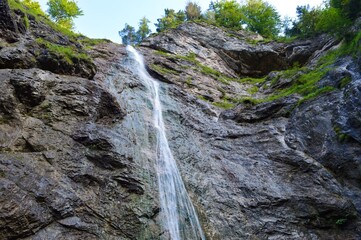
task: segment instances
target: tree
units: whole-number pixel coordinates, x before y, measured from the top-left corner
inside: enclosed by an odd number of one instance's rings
[[[240,28],[241,26],[241,20],[245,18],[241,10],[241,5],[235,0],[219,0],[221,1],[211,2],[210,5],[209,10],[214,12],[214,14],[215,20],[218,25],[223,26],[229,28]]]
[[[185,10],[185,13],[188,21],[198,19],[201,17],[201,8],[197,3],[189,2],[191,1],[187,2]]]
[[[351,22],[348,18],[343,15],[341,10],[337,8],[332,7],[328,7],[322,11],[321,12],[318,20],[316,24],[316,32],[334,33],[339,34],[345,31],[351,23]]]
[[[318,33],[316,27],[321,15],[322,11],[320,8],[312,8],[308,5],[304,6],[297,6],[296,13],[297,11],[297,20],[293,22],[293,28],[288,31],[287,35],[292,36],[297,36],[308,37],[314,35]]]
[[[241,9],[245,16],[242,22],[247,25],[247,28],[254,32],[256,32],[263,36],[270,37],[274,37],[278,35],[280,31],[281,25],[281,21],[280,16],[274,7],[267,3],[262,0],[248,0],[245,5],[243,5]]]
[[[341,11],[343,15],[351,20],[355,20],[359,15],[360,17],[361,9],[361,1],[359,0],[330,0],[330,6],[341,10]]]
[[[74,26],[73,19],[84,14],[83,13],[82,11],[73,0],[49,0],[47,4],[50,7],[47,11],[51,18],[57,23],[61,26],[68,29],[72,29]]]
[[[139,27],[137,33],[136,32],[137,38],[137,42],[139,43],[143,41],[151,32],[150,27],[149,29],[148,23],[150,23],[150,21],[145,17],[144,17],[140,20],[139,25]]]
[[[124,30],[119,31],[119,35],[120,35],[122,39],[122,43],[125,45],[132,45],[137,43],[138,42],[137,35],[135,31],[134,27],[131,26],[126,23],[124,28],[122,29]]]
[[[170,28],[174,28],[178,26],[179,24],[183,23],[186,19],[186,15],[183,10],[182,12],[181,10],[176,13],[175,10],[171,9],[165,9],[165,15],[161,18],[156,21],[159,22],[154,25],[157,27],[157,32],[161,32],[165,30]]]

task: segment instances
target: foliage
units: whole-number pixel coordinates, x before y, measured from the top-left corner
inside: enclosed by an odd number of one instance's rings
[[[67,29],[73,29],[74,26],[73,19],[84,14],[83,13],[82,11],[73,0],[49,0],[47,4],[49,8],[47,11],[51,18],[57,23],[61,26]]]
[[[285,34],[288,36],[296,36],[307,37],[322,33],[328,33],[335,34],[339,36],[344,36],[344,33],[356,18],[361,15],[361,0],[326,0],[323,8],[319,7],[310,8],[309,5],[305,6],[297,6],[297,19],[293,21],[293,27],[285,27]]]
[[[74,60],[80,60],[91,61],[88,55],[87,54],[78,52],[76,48],[74,47],[68,46],[64,46],[52,43],[41,38],[37,38],[36,41],[39,45],[41,45],[45,48],[51,53],[55,55],[59,56],[64,59],[64,60],[70,64],[73,64]]]
[[[213,2],[213,0],[210,4],[209,9],[214,12],[214,16],[216,24],[217,24],[224,27],[231,28],[241,28],[241,22],[245,17],[241,10],[241,5],[235,0],[221,0],[219,1]]]
[[[186,3],[185,11],[186,17],[188,21],[198,19],[201,17],[201,7],[196,3],[190,1]]]
[[[137,42],[142,42],[151,32],[150,27],[149,29],[148,23],[150,23],[150,21],[145,17],[144,17],[140,20],[138,30],[136,36],[137,34]]]
[[[281,25],[281,21],[280,16],[274,7],[268,3],[261,0],[248,0],[246,4],[241,7],[241,9],[245,17],[242,22],[247,25],[247,28],[252,31],[258,33],[263,36],[268,37],[275,37],[279,34]]]
[[[122,39],[122,43],[125,45],[132,45],[137,43],[137,38],[135,30],[135,28],[131,26],[126,23],[124,28],[120,31],[119,30],[119,35],[120,35]]]
[[[223,101],[217,102],[216,102],[211,103],[215,106],[225,109],[232,109],[235,105],[236,104],[232,103],[225,99],[221,100]]]
[[[137,31],[135,31],[135,28],[131,26],[126,23],[124,28],[120,31],[119,30],[119,35],[120,35],[122,39],[122,43],[125,45],[131,45],[138,44],[144,40],[150,33],[151,31],[148,25],[151,22],[145,17],[143,17],[139,22],[139,27]]]
[[[350,21],[342,15],[342,14],[341,10],[333,7],[330,7],[320,12],[319,18],[316,24],[316,33],[320,32],[333,33],[340,33],[344,32],[347,28],[348,25],[350,25]]]
[[[311,6],[308,5],[304,6],[298,6],[296,10],[297,14],[297,20],[293,22],[293,27],[290,29],[286,30],[285,34],[290,36],[294,36],[298,35],[304,37],[308,37],[316,34],[317,33],[316,28],[318,21],[322,12],[320,8],[311,8],[309,7]]]
[[[171,9],[166,9],[164,10],[165,14],[162,18],[157,19],[157,23],[155,25],[157,28],[157,32],[161,32],[167,29],[176,27],[182,23],[186,20],[186,14],[182,11],[175,12],[175,10]]]
[[[36,15],[40,15],[45,16],[45,14],[42,10],[39,3],[37,1],[27,0],[22,0],[21,3],[23,4],[28,8],[33,11]]]
[[[169,74],[174,75],[179,75],[179,72],[175,71],[175,70],[164,67],[156,64],[152,64],[150,67],[154,70],[160,73],[165,75]]]
[[[341,10],[342,14],[345,14],[343,15],[351,20],[354,20],[360,15],[361,11],[361,1],[359,0],[330,0],[330,6]]]

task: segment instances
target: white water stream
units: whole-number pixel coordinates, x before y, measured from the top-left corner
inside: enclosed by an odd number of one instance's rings
[[[163,226],[166,235],[168,234],[170,239],[175,240],[188,239],[193,240],[204,240],[205,238],[196,213],[191,201],[186,190],[168,143],[163,119],[162,110],[159,93],[159,82],[151,77],[146,70],[142,56],[132,47],[128,45],[127,50],[130,56],[137,63],[133,70],[145,83],[149,91],[153,105],[153,119],[155,128],[157,132],[157,150],[156,154],[157,158],[157,172],[159,188],[161,213],[161,218],[163,221]]]

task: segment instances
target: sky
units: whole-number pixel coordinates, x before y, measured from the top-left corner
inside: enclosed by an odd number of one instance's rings
[[[155,24],[158,18],[163,17],[165,8],[170,8],[177,11],[185,8],[186,3],[190,0],[105,0],[101,1],[97,0],[75,0],[83,11],[84,15],[75,19],[75,32],[78,32],[92,38],[105,38],[120,43],[121,39],[118,34],[118,31],[122,30],[126,23],[136,28],[136,30],[140,19],[145,16],[151,21],[150,26],[154,33],[155,30],[154,22]],[[277,9],[281,16],[296,17],[296,7],[299,5],[304,5],[317,6],[321,4],[323,0],[266,0]],[[201,6],[202,11],[207,10],[211,0],[193,0]],[[46,0],[38,0],[44,10],[47,10]]]

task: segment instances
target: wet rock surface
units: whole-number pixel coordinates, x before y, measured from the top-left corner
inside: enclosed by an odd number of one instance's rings
[[[337,87],[344,76],[350,76],[350,82],[344,87],[297,106],[298,95],[255,106],[245,103],[225,112],[196,97],[200,93],[216,100],[224,90],[229,95],[242,95],[245,91],[240,84],[229,85],[190,67],[195,58],[198,63],[216,69],[226,76],[235,77],[241,71],[268,72],[264,69],[240,68],[245,54],[241,49],[278,58],[274,63],[289,64],[290,58],[312,63],[312,49],[324,49],[322,42],[295,43],[293,47],[285,48],[280,44],[267,44],[263,46],[253,46],[243,41],[244,33],[236,32],[230,36],[215,28],[192,23],[151,38],[138,49],[144,54],[150,68],[156,61],[175,71],[170,73],[152,72],[161,78],[161,98],[168,140],[187,188],[208,239],[361,239],[360,213],[361,209],[360,174],[361,170],[360,101],[360,66],[355,59],[345,58],[336,63],[334,71],[329,73],[319,84],[326,84],[335,81]],[[23,57],[31,52],[27,45],[15,55],[6,53],[19,49],[19,45],[1,47],[1,56],[9,55],[9,68],[30,68],[26,69],[0,69],[0,239],[164,239],[167,234],[161,231],[155,157],[157,144],[152,114],[152,106],[146,84],[131,72],[132,64],[123,47],[112,43],[101,43],[89,51],[97,70],[89,81],[89,75],[79,75],[68,69],[61,75],[37,67],[37,59],[33,64]],[[157,53],[154,49],[177,55],[189,56],[191,60]],[[202,85],[197,89],[187,88],[187,84]],[[307,49],[296,55],[296,46]],[[194,82],[187,82],[182,77],[191,76]],[[1,15],[7,17],[5,9],[1,7]],[[5,20],[8,30],[16,35]],[[194,33],[205,30],[205,35]],[[210,90],[224,87],[222,91]]]
[[[336,43],[329,36],[320,36],[317,38],[303,41],[299,40],[290,44],[273,42],[267,43],[257,42],[263,38],[256,34],[243,31],[236,32],[202,24],[196,23],[190,23],[181,26],[175,29],[171,29],[163,34],[150,38],[144,41],[141,46],[150,48],[178,55],[185,55],[191,53],[196,54],[199,60],[206,65],[221,72],[231,76],[235,74],[242,76],[258,77],[266,75],[272,71],[279,70],[283,70],[296,63],[302,65],[309,61],[313,55],[327,44],[331,46]]]

